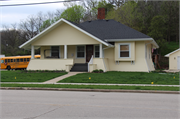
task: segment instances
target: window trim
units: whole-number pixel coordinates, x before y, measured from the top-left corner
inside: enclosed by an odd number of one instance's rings
[[[100,46],[98,45],[94,45],[94,53],[93,57],[96,58],[100,58]],[[95,55],[96,51],[95,53],[95,47],[98,46],[99,46],[99,57],[96,57]]]
[[[76,48],[76,58],[79,59],[84,59],[86,56],[86,51],[85,53],[86,49],[85,51],[86,47],[85,45],[77,45]],[[77,50],[78,46],[83,46],[84,48],[84,57],[78,57],[77,52],[78,54]]]
[[[118,46],[119,47],[118,52],[118,57],[121,58],[131,58],[131,43],[119,43]],[[120,49],[121,45],[129,45],[129,57],[120,57]]]

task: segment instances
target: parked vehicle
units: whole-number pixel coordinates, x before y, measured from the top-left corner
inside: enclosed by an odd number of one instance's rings
[[[8,69],[6,70],[15,69],[26,69],[28,65],[31,58],[31,56],[12,56],[10,57],[2,57],[1,60],[1,69]],[[40,59],[40,55],[35,55],[36,60],[37,59]]]

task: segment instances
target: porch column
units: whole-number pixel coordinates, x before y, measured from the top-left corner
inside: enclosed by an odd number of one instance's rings
[[[34,59],[34,45],[31,45],[31,59]]]
[[[64,45],[64,59],[67,59],[67,45]]]
[[[99,48],[100,52],[99,50],[100,54],[100,57],[98,58],[102,58],[102,44],[99,44]]]

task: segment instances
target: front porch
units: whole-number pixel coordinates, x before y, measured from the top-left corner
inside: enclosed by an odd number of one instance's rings
[[[105,60],[103,57],[103,45],[101,44],[94,44],[90,45],[69,45],[51,46],[38,46],[40,47],[40,52],[41,58],[39,59],[34,59],[34,51],[35,47],[39,47],[37,46],[31,46],[31,57],[32,57],[27,69],[30,70],[66,70],[67,72],[71,71],[75,68],[71,68],[74,66],[78,67],[80,69],[85,68],[81,66],[83,65],[77,65],[80,64],[86,64],[87,66],[87,70],[85,71],[91,72],[96,69],[101,69],[105,71],[107,71],[108,67],[108,63],[106,58]],[[86,70],[81,70],[84,71]]]

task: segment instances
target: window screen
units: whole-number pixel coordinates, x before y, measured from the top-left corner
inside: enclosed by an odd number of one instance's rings
[[[77,46],[77,57],[80,58],[84,58],[85,51],[85,47],[83,46]]]
[[[95,46],[95,57],[98,58],[99,58],[99,46]]]
[[[129,45],[120,45],[120,57],[130,57],[129,52]]]
[[[51,49],[51,57],[58,58],[59,58],[59,46],[52,46]]]

